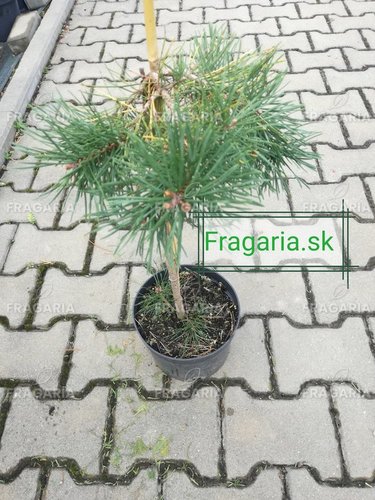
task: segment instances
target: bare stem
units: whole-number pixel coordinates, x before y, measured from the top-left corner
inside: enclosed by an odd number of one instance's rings
[[[173,256],[171,260],[169,256],[166,259],[166,264],[168,271],[174,300],[175,304],[176,313],[177,317],[181,320],[186,318],[186,313],[181,292],[180,276],[179,271],[179,266],[177,262],[177,254],[178,244],[177,239],[174,235],[173,242]],[[167,234],[170,234],[171,230],[171,225],[168,221],[166,227]]]

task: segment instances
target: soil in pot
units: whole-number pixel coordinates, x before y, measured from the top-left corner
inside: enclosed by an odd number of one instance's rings
[[[167,274],[156,282],[144,295],[137,314],[136,320],[142,332],[144,340],[155,350],[169,357],[186,359],[198,357],[207,355],[215,351],[228,341],[235,329],[237,322],[237,308],[227,293],[222,283],[214,281],[209,277],[190,270],[182,270],[180,274],[181,290],[187,314],[186,320],[178,320],[175,311],[172,290]]]

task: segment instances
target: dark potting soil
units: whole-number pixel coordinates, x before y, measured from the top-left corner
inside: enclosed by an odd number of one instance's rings
[[[180,271],[181,291],[187,315],[187,319],[179,320],[175,313],[173,297],[168,277],[163,282],[157,283],[145,293],[136,320],[146,342],[159,352],[170,357],[183,358],[191,358],[206,355],[216,350],[226,342],[234,332],[237,315],[237,308],[226,292],[223,284],[214,281],[208,277],[191,271]]]

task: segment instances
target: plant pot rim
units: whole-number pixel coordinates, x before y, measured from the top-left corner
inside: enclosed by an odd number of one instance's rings
[[[196,356],[191,358],[181,358],[168,356],[156,350],[145,340],[137,323],[136,317],[137,307],[137,303],[142,291],[148,288],[157,275],[168,273],[166,269],[158,272],[149,277],[143,284],[138,291],[133,302],[133,323],[142,341],[147,347],[150,350],[165,360],[177,360],[181,363],[187,364],[192,362],[192,361],[209,359],[228,346],[232,341],[234,334],[238,327],[240,319],[240,306],[238,296],[231,284],[220,274],[215,271],[210,270],[201,266],[193,265],[181,265],[179,270],[200,270],[203,275],[211,274],[219,278],[217,281],[223,283],[226,289],[230,289],[231,292],[235,300],[231,299],[236,306],[237,310],[237,315],[233,331],[225,342],[217,349],[208,354]]]

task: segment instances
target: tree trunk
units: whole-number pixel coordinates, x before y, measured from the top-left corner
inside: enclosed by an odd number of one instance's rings
[[[169,275],[169,279],[171,284],[177,317],[181,320],[186,318],[186,314],[182,296],[181,293],[180,281],[179,268],[174,261],[172,265],[167,259],[166,263]]]
[[[146,35],[148,58],[151,72],[158,72],[159,64],[159,59],[157,42],[156,27],[155,13],[154,4],[154,0],[144,0],[144,14]]]

